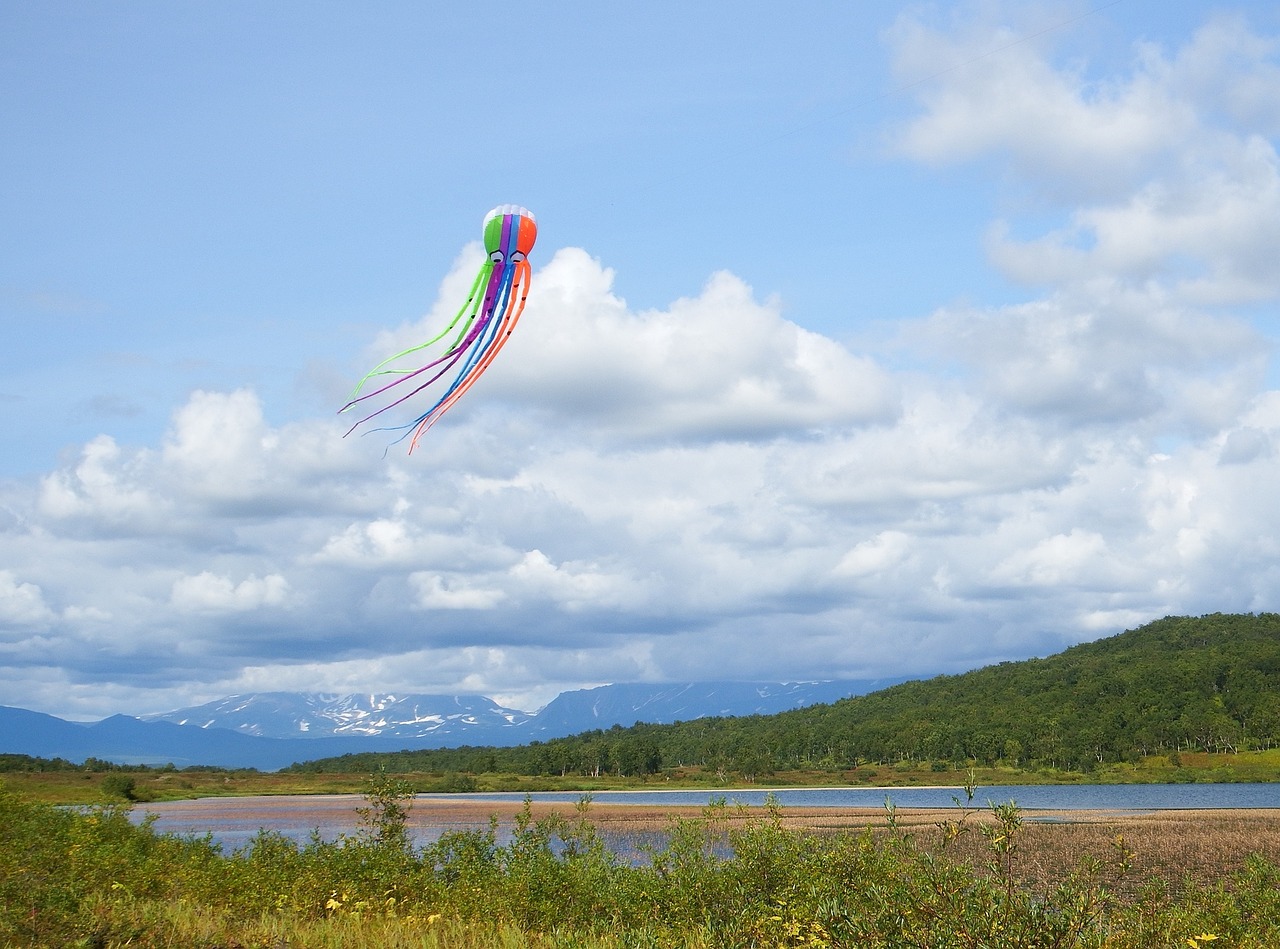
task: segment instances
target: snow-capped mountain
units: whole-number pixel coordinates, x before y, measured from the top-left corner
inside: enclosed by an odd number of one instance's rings
[[[705,717],[768,714],[827,702],[893,685],[897,680],[844,680],[840,681],[777,683],[751,682],[696,682],[653,684],[617,684],[562,693],[544,708],[533,713],[504,707],[481,695],[395,694],[378,693],[344,694],[272,692],[231,696],[202,705],[141,717],[145,721],[164,721],[180,725],[229,730],[258,737],[304,739],[367,737],[414,739],[418,748],[463,744],[512,744],[558,737],[617,724],[625,727],[641,722],[662,724]]]
[[[276,738],[320,738],[370,736],[421,738],[438,734],[471,744],[493,729],[508,729],[526,723],[530,717],[526,712],[505,708],[481,695],[388,694],[384,693],[344,694],[270,692],[231,696],[198,706],[140,717],[145,721],[163,721],[206,728],[228,729],[247,735]]]

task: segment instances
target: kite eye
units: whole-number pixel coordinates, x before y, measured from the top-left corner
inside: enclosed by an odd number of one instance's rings
[[[504,260],[504,255],[502,251],[498,250],[492,252],[489,256],[490,260],[495,263],[502,263]]]
[[[511,262],[516,263],[526,260],[526,253],[519,251],[515,251],[511,256]]]

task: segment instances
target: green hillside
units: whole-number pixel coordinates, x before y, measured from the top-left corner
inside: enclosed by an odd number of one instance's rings
[[[1280,613],[1252,615],[1213,614],[1200,617],[1171,617],[1046,658],[1003,663],[962,674],[905,683],[872,694],[770,716],[701,719],[672,725],[620,727],[514,748],[468,748],[346,756],[294,766],[296,771],[414,771],[468,773],[497,772],[530,775],[640,775],[691,767],[717,774],[750,777],[782,771],[847,771],[866,765],[913,763],[941,771],[1000,763],[1014,768],[1088,772],[1115,762],[1135,762],[1147,756],[1252,751],[1280,746]]]

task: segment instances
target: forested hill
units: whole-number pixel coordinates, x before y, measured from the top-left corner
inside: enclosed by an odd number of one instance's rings
[[[1198,617],[1170,617],[1045,658],[1003,663],[962,674],[905,683],[874,693],[775,715],[701,719],[669,725],[636,725],[513,748],[472,748],[343,757],[294,766],[298,770],[356,770],[381,766],[400,771],[506,771],[529,774],[651,773],[665,767],[696,765],[750,776],[791,769],[846,770],[862,764],[914,760],[960,766],[969,761],[1090,771],[1099,764],[1188,750],[1225,751],[1265,748],[1280,743],[1280,613],[1254,615],[1214,614]]]

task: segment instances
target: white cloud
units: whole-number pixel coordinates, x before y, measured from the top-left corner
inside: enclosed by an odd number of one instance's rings
[[[84,446],[80,461],[72,468],[56,472],[42,479],[39,505],[41,512],[56,518],[84,518],[106,522],[137,525],[152,522],[164,515],[164,502],[150,494],[135,477],[136,472],[148,463],[148,453],[140,453],[126,460],[120,448],[110,436],[100,435]]]
[[[992,261],[1010,278],[1035,285],[1085,283],[1099,279],[1175,289],[1188,303],[1219,304],[1272,298],[1280,284],[1269,250],[1280,238],[1280,161],[1269,135],[1280,129],[1280,110],[1275,104],[1280,82],[1276,40],[1253,35],[1239,19],[1212,19],[1181,48],[1170,52],[1148,43],[1135,44],[1127,76],[1091,77],[1088,62],[1056,66],[1045,50],[999,20],[977,19],[945,33],[904,15],[891,35],[902,76],[922,83],[923,112],[904,126],[896,144],[905,155],[935,163],[953,163],[991,155],[1011,163],[1018,181],[1040,191],[1050,206],[1066,206],[1066,224],[1034,238],[1013,237],[1008,222],[999,222],[988,241]],[[938,74],[938,64],[957,64],[955,69]]]
[[[758,303],[743,282],[729,273],[715,273],[697,297],[677,300],[664,312],[631,313],[612,291],[613,273],[578,248],[560,249],[537,274],[525,314],[501,355],[468,397],[473,406],[494,397],[549,414],[561,424],[610,431],[625,437],[764,438],[795,429],[882,422],[893,417],[898,398],[892,379],[876,363],[781,318],[777,302]],[[403,329],[385,341],[389,352],[430,339],[439,307],[423,325]],[[465,255],[443,285],[460,287],[462,276],[476,268],[478,259]]]
[[[1168,85],[1166,64],[1154,49],[1137,50],[1132,74],[1117,78],[1091,79],[1082,63],[1059,69],[1048,60],[1043,41],[1033,41],[1032,15],[1049,16],[1043,7],[1034,5],[1017,12],[1009,5],[985,5],[977,18],[941,29],[930,27],[913,14],[903,15],[889,34],[900,81],[922,84],[923,111],[900,131],[897,143],[902,152],[918,160],[939,164],[970,160],[994,151],[1008,156],[1023,178],[1056,191],[1087,195],[1118,191],[1142,176],[1151,165],[1196,131],[1194,107]],[[992,13],[1007,13],[1018,20],[990,18]]]
[[[251,575],[237,583],[230,578],[202,570],[198,575],[181,577],[173,583],[171,599],[173,604],[179,611],[208,612],[242,612],[285,604],[290,587],[284,577],[278,574],[271,574],[261,578]]]
[[[572,613],[587,609],[634,609],[642,606],[646,591],[622,572],[605,570],[595,563],[571,562],[555,564],[541,550],[531,550],[509,571],[518,588],[536,598],[546,598],[561,605],[564,609]]]
[[[23,628],[46,623],[54,615],[45,602],[41,588],[35,584],[21,581],[10,570],[0,570],[0,623],[11,624],[15,627]]]
[[[1188,160],[1182,173],[1153,180],[1122,202],[1085,208],[1073,213],[1067,226],[1026,242],[1011,239],[999,228],[988,242],[993,261],[1009,276],[1027,283],[1087,282],[1102,273],[1137,285],[1168,285],[1188,302],[1203,304],[1233,303],[1270,298],[1280,287],[1270,250],[1280,239],[1280,161],[1271,142],[1253,135],[1240,139],[1206,132],[1198,147],[1200,160]]]
[[[501,604],[507,595],[502,589],[490,588],[478,588],[470,585],[465,578],[447,579],[439,575],[416,571],[408,577],[410,582],[417,592],[417,604],[420,609],[477,610],[491,609]]]
[[[266,428],[260,403],[251,391],[240,390],[232,393],[197,391],[174,415],[174,423],[164,448],[165,461],[173,466],[202,491],[214,490],[220,493],[259,476],[264,462],[278,443],[275,435]]]
[[[1055,419],[1074,425],[1127,422],[1203,433],[1216,430],[1240,413],[1256,391],[1266,367],[1269,343],[1243,320],[1205,314],[1186,307],[1169,294],[1132,292],[1099,286],[1087,290],[1077,287],[1034,302],[980,312],[969,309],[943,310],[907,331],[910,339],[946,359],[973,368],[985,395],[1008,411]]]
[[[911,546],[911,536],[903,531],[889,530],[880,532],[872,538],[857,545],[844,556],[834,569],[837,574],[857,577],[878,575],[897,568],[909,553]]]
[[[407,562],[415,547],[406,525],[400,520],[389,518],[378,518],[368,523],[350,525],[341,534],[330,538],[317,556],[318,559],[351,565],[379,565],[398,562]]]
[[[1093,589],[1105,589],[1117,579],[1111,569],[1105,539],[1097,532],[1077,529],[1066,533],[1058,533],[1035,544],[1030,548],[1019,552],[995,568],[994,573],[1020,585],[1059,588],[1086,585]]]

